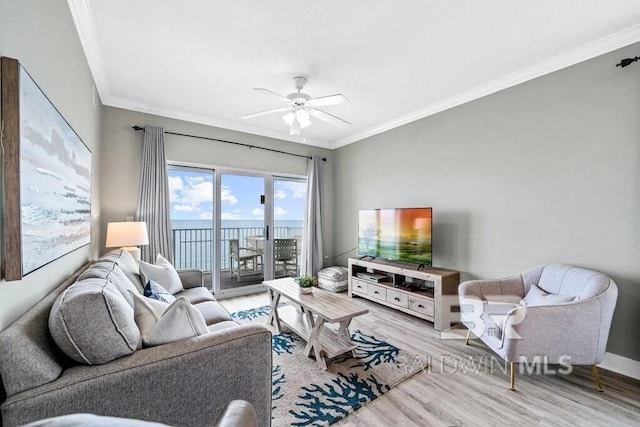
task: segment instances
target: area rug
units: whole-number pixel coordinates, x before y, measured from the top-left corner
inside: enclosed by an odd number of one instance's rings
[[[328,362],[328,371],[321,370],[314,359],[304,355],[305,342],[294,333],[288,331],[283,326],[283,333],[272,335],[273,359],[272,426],[320,426],[333,424],[364,405],[372,401],[424,368],[414,362],[421,359],[394,345],[388,339],[359,330],[352,331],[352,341],[357,344],[355,359],[349,353],[335,358]],[[257,322],[266,322],[271,307],[264,306],[232,313],[232,318],[240,323]]]

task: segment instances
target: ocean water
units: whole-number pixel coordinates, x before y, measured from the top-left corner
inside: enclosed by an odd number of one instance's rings
[[[213,227],[213,224],[212,220],[171,220],[172,228],[177,229],[209,229]],[[222,229],[229,228],[264,228],[264,221],[260,220],[230,220],[224,219],[220,221]],[[276,220],[274,224],[276,228],[282,227],[299,228],[303,227],[303,220]]]
[[[241,246],[247,246],[247,236],[264,236],[264,221],[256,220],[221,220],[221,243],[219,251],[213,245],[213,222],[209,220],[172,220],[173,233],[174,261],[176,268],[197,268],[207,271],[212,271],[214,258],[219,259],[223,270],[230,268],[230,257],[229,240],[238,239]],[[303,220],[275,220],[275,229],[270,232],[271,238],[292,238],[302,235]]]

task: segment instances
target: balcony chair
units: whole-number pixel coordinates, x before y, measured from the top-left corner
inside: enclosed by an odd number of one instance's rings
[[[548,264],[504,279],[494,280],[475,280],[462,283],[459,287],[460,310],[463,324],[469,329],[466,341],[467,345],[472,332],[493,351],[510,364],[511,390],[515,390],[515,362],[540,362],[564,365],[591,365],[597,391],[603,391],[596,365],[603,360],[618,292],[615,282],[603,274],[595,271],[563,265]]]
[[[231,277],[236,276],[239,283],[242,276],[250,275],[254,274],[261,273],[262,269],[262,250],[240,247],[238,239],[229,239],[230,257],[230,273]]]
[[[274,275],[275,277],[296,276],[298,275],[298,262],[297,239],[293,238],[282,239],[277,237],[274,241],[274,254],[275,268]]]

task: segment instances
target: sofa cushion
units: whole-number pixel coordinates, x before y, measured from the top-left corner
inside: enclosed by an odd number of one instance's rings
[[[170,304],[174,302],[176,298],[164,288],[153,280],[149,280],[147,284],[144,289],[144,296],[148,298],[154,299],[160,301]]]
[[[140,333],[134,319],[134,310],[116,286],[108,279],[91,278],[77,282],[64,291],[55,301],[49,315],[49,330],[54,340],[63,352],[76,361],[87,365],[102,364],[132,353],[141,346],[142,342]]]
[[[135,302],[135,319],[141,333],[144,346],[149,347],[168,343],[205,334],[209,332],[202,314],[183,297],[178,298],[166,308],[162,307],[160,312],[151,304],[149,299],[138,295],[132,294]]]
[[[175,294],[183,290],[183,285],[177,272],[171,263],[161,255],[159,253],[155,264],[151,264],[143,261],[139,262],[141,275],[144,283],[148,283],[149,280],[153,280],[159,284],[172,294]]]
[[[215,301],[215,299],[211,293],[208,288],[202,287],[197,287],[193,288],[186,289],[176,294],[175,296],[183,296],[187,298],[192,304],[195,304],[206,301]]]
[[[542,290],[536,285],[532,284],[529,290],[523,299],[527,306],[535,306],[552,305],[570,302],[576,299],[574,296],[563,295],[553,294],[548,293]]]
[[[217,302],[213,301],[205,301],[194,305],[203,315],[207,325],[211,325],[223,321],[232,320],[231,317],[225,308]]]
[[[144,285],[140,276],[139,266],[137,262],[127,250],[121,249],[115,249],[103,255],[97,262],[106,261],[114,262],[121,268],[124,273],[139,291],[141,293],[142,293]]]
[[[599,272],[578,267],[556,264],[549,264],[544,267],[539,281],[537,285],[540,289],[548,293],[553,294],[573,296],[578,300],[584,300],[592,298],[604,292],[610,286],[610,278]]]
[[[210,332],[214,332],[239,326],[238,322],[232,321],[222,321],[209,326],[208,325],[208,329]]]
[[[108,280],[117,287],[120,292],[130,305],[133,307],[133,300],[128,291],[131,290],[139,293],[138,288],[134,285],[115,262],[103,260],[95,263],[78,277],[78,281],[89,279],[97,279]]]

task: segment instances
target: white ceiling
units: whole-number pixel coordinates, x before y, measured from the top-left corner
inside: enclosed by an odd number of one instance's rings
[[[634,0],[291,0],[109,0],[67,0],[103,104],[333,149],[548,73],[635,42],[640,41],[640,1]],[[277,100],[251,89],[259,86],[286,95],[294,90],[292,78],[298,74],[309,78],[304,91],[313,97],[343,93],[351,102],[323,109],[352,123],[348,130],[337,128],[312,118],[312,124],[298,137],[289,135],[281,113],[243,121],[241,115],[283,106]]]

